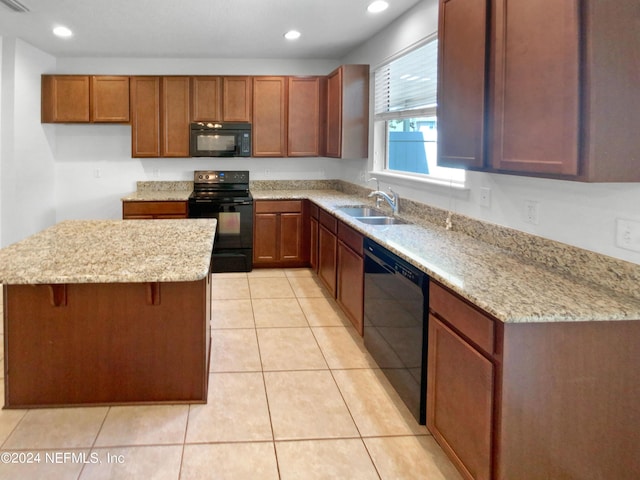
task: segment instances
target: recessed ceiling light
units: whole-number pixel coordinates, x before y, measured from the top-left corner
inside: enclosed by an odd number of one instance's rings
[[[378,13],[383,11],[387,9],[389,5],[386,1],[381,0],[377,0],[373,2],[368,6],[367,10],[372,13]]]
[[[299,38],[300,38],[301,34],[299,31],[293,30],[291,30],[284,34],[284,37],[289,40],[295,40]]]
[[[62,26],[58,26],[53,29],[53,32],[56,36],[64,38],[70,37],[74,34],[72,32],[69,28]]]

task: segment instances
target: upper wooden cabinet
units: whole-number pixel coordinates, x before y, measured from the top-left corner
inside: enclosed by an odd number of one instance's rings
[[[328,76],[327,87],[326,156],[340,158],[368,158],[369,93],[369,65],[342,65]]]
[[[130,119],[129,86],[129,76],[91,76],[91,105],[90,116],[92,122],[103,122],[128,123]]]
[[[192,98],[191,115],[191,120],[195,122],[204,121],[222,121],[222,78],[215,76],[196,76],[191,78],[191,94]]]
[[[251,103],[252,99],[252,77],[248,76],[226,76],[222,78],[222,89],[223,107],[222,111],[223,121],[236,122],[251,122],[251,117],[252,107]]]
[[[162,77],[161,100],[161,157],[189,157],[189,147],[190,101],[190,78],[185,76],[167,77]]]
[[[132,136],[132,157],[189,157],[190,93],[190,78],[177,76],[173,77],[141,76],[131,78],[131,114]]]
[[[160,77],[154,76],[140,76],[130,78],[132,146],[132,157],[160,157]]]
[[[441,3],[439,22],[438,109],[437,115],[438,129],[438,164],[453,167],[481,168],[484,166],[485,88],[487,13],[487,2],[472,0],[448,0]]]
[[[640,74],[640,36],[635,25],[637,3],[631,0],[618,1],[614,9],[594,0],[557,2],[550,0],[527,2],[516,0],[493,0],[489,3],[466,0],[440,0],[440,74],[438,111],[439,133],[439,160],[440,165],[587,181],[640,181],[640,138],[631,126],[640,124],[640,99],[636,84]]]
[[[253,157],[284,157],[287,153],[287,112],[286,108],[287,94],[287,77],[272,77],[253,77],[253,92],[252,139]]]
[[[291,157],[307,157],[322,156],[324,148],[325,115],[326,109],[326,77],[288,77],[288,136],[287,155]]]
[[[41,103],[41,122],[46,123],[71,123],[106,122],[127,123],[129,119],[129,77],[123,76],[54,75],[43,75],[41,79],[42,98]]]

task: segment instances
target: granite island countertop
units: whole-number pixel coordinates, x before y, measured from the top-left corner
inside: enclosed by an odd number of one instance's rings
[[[181,282],[196,281],[205,278],[209,271],[216,226],[216,219],[182,219],[178,220],[67,220],[0,250],[0,283],[9,284],[125,283],[152,282]]]
[[[506,323],[632,320],[640,320],[640,299],[607,286],[599,285],[548,267],[457,231],[446,230],[444,226],[421,222],[383,226],[367,225],[337,210],[340,206],[372,204],[368,199],[332,190],[251,190],[255,200],[280,199],[309,199],[358,231],[387,248],[498,319]],[[405,216],[410,221],[416,221],[410,216]]]

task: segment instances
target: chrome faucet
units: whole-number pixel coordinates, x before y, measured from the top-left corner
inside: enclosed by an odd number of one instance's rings
[[[373,191],[367,196],[370,198],[376,196],[376,207],[380,208],[380,203],[383,198],[391,207],[394,215],[398,214],[399,208],[399,195],[390,188],[389,189],[390,194],[380,190]]]

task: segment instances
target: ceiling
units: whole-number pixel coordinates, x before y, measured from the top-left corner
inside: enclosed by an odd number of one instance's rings
[[[390,5],[386,11],[376,14],[368,13],[366,9],[371,0],[18,0],[30,11],[19,14],[0,3],[0,35],[19,38],[56,57],[128,57],[287,58],[340,59],[361,43],[377,33],[421,0],[387,0]],[[53,36],[52,28],[63,24],[75,33],[71,38],[63,39]],[[303,33],[297,41],[286,41],[282,35],[292,28]]]

